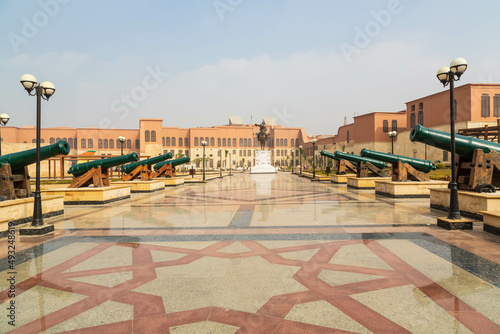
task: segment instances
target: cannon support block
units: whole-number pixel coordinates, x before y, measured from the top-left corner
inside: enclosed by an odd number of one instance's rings
[[[376,166],[369,162],[359,162],[357,166],[356,175],[357,173],[357,178],[378,177],[389,177],[390,175],[385,171],[376,167]]]
[[[13,172],[10,164],[5,164],[0,167],[0,198],[4,200],[9,200],[25,198],[29,198],[31,195],[31,188],[29,179],[30,179],[27,166],[22,167]]]
[[[124,181],[129,181],[134,180],[140,176],[142,182],[143,181],[148,181],[152,179],[152,173],[149,165],[145,164],[147,165],[141,165],[137,166],[134,170],[129,173],[125,174],[123,174],[122,179]]]
[[[105,169],[103,173],[101,166],[96,167],[98,168],[93,168],[86,172],[82,175],[74,177],[73,181],[68,188],[77,188],[86,187],[92,184],[97,188],[106,187],[110,185],[109,174],[108,169]]]
[[[175,178],[176,176],[176,172],[175,167],[170,164],[165,164],[159,169],[155,172],[153,172],[153,178],[158,178],[156,177],[164,176],[170,178]]]
[[[392,164],[392,181],[400,181],[398,182],[407,181],[417,181],[424,182],[429,181],[429,177],[428,173],[422,172],[417,170],[407,163],[399,162]]]

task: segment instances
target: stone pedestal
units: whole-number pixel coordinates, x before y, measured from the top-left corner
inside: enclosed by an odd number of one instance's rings
[[[352,188],[359,189],[375,189],[375,181],[384,180],[389,181],[392,179],[389,177],[372,177],[360,178],[355,177],[351,178],[347,178],[347,186]]]
[[[458,191],[458,198],[460,213],[463,217],[468,217],[482,221],[483,219],[482,211],[500,211],[500,193],[479,193],[467,191]],[[430,189],[430,207],[434,209],[445,211],[449,211],[450,189]]]
[[[124,181],[112,182],[111,185],[124,186],[130,186],[130,193],[147,193],[164,190],[165,186],[164,182],[162,180],[154,179],[155,180],[143,181]]]
[[[350,178],[355,178],[356,176],[356,174],[339,174],[337,175],[332,175],[330,179],[332,183],[337,184],[347,184],[347,179]]]
[[[256,153],[256,164],[255,166],[251,168],[251,174],[262,174],[277,173],[275,168],[271,165],[271,152],[268,150],[257,150]]]
[[[482,211],[480,212],[483,216],[483,230],[486,232],[494,234],[500,236],[500,211]]]
[[[42,194],[49,195],[64,195],[64,204],[69,205],[86,205],[105,204],[124,199],[130,198],[130,186],[120,185],[122,186],[113,186],[97,188],[90,187],[82,188],[65,188],[42,191]]]
[[[426,181],[422,182],[412,181],[401,182],[397,181],[393,181],[377,180],[375,183],[375,191],[377,195],[381,195],[393,198],[430,198],[430,189],[438,188],[447,189],[449,182],[445,181]]]

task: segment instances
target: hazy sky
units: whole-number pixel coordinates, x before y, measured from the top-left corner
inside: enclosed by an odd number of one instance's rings
[[[260,122],[263,117],[275,117],[280,125],[304,127],[309,134],[335,134],[346,115],[351,123],[353,115],[379,111],[400,111],[406,102],[444,89],[435,76],[438,67],[447,66],[454,57],[465,57],[470,64],[460,83],[500,83],[500,69],[498,65],[500,21],[498,17],[500,1],[402,0],[379,1],[289,0],[156,0],[142,1],[0,0],[0,112],[10,114],[12,126],[34,125],[36,101],[25,92],[18,81],[23,73],[31,73],[41,82],[47,80],[55,84],[56,92],[49,102],[42,102],[43,126],[138,128],[140,118],[163,118],[163,126],[194,127],[227,124],[229,116],[242,116],[244,123]]]

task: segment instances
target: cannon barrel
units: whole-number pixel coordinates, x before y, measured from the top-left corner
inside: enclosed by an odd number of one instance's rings
[[[136,152],[134,152],[129,154],[121,156],[104,159],[101,159],[73,165],[68,171],[68,173],[76,177],[84,174],[93,168],[97,168],[100,166],[103,171],[109,168],[116,166],[133,161],[138,161],[139,157]]]
[[[389,166],[384,162],[379,161],[374,159],[363,157],[356,155],[346,153],[337,151],[335,151],[335,156],[338,158],[347,160],[353,162],[362,163],[366,163],[368,162],[380,169],[387,167]]]
[[[436,169],[436,167],[431,161],[412,158],[403,156],[384,153],[382,152],[374,151],[363,148],[360,153],[361,157],[365,157],[374,159],[388,163],[397,164],[399,160],[403,163],[407,163],[414,168],[419,171],[427,173],[431,171]]]
[[[451,151],[451,137],[450,133],[426,128],[418,124],[411,130],[410,139],[413,142],[417,141],[447,151]],[[461,156],[468,159],[472,159],[474,150],[477,149],[481,149],[486,153],[492,150],[496,151],[500,153],[500,144],[467,136],[455,135],[455,141],[456,153]]]
[[[320,153],[321,155],[338,161],[343,160],[340,158],[336,157],[334,153],[330,153],[323,150]],[[357,166],[357,163],[355,162],[350,162],[355,166]]]
[[[158,170],[165,165],[171,164],[172,166],[173,167],[186,163],[190,162],[190,158],[188,157],[182,157],[182,158],[166,161],[161,162],[155,165],[153,169]]]
[[[0,156],[0,166],[6,164],[10,164],[12,170],[16,170],[25,166],[32,164],[36,162],[36,148]],[[61,140],[53,144],[40,147],[41,161],[58,155],[66,155],[70,152],[70,148],[68,142]]]
[[[121,165],[121,170],[123,173],[127,173],[127,174],[131,172],[136,168],[140,166],[151,165],[153,165],[168,159],[172,158],[172,153],[170,152],[165,154],[157,156],[147,159],[135,162],[122,166]]]

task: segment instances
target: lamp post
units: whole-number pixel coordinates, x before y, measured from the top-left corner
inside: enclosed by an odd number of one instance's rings
[[[222,148],[219,148],[220,156],[220,178],[222,178]]]
[[[123,156],[123,146],[125,142],[126,138],[122,136],[119,136],[118,139],[119,143],[120,141],[121,151],[121,156]],[[119,171],[120,169],[120,177],[123,177],[123,170],[122,172],[120,167]]]
[[[450,194],[450,206],[449,213],[447,218],[451,220],[459,220],[461,219],[458,200],[458,192],[456,178],[456,168],[455,129],[456,107],[454,97],[454,81],[459,80],[461,76],[467,68],[467,61],[462,58],[456,58],[451,62],[450,67],[443,67],[438,70],[437,77],[444,87],[450,84],[450,129],[451,151],[451,169],[452,177],[449,184]]]
[[[387,133],[389,134],[388,135],[391,139],[391,154],[394,154],[394,139],[397,135],[397,131],[391,131]]]
[[[205,175],[206,163],[205,152],[205,148],[207,144],[207,142],[206,141],[202,141],[201,143],[203,147],[203,182],[205,182]]]
[[[300,144],[299,148],[300,164],[299,168],[300,168],[299,176],[303,175],[302,174],[302,147]]]
[[[6,126],[6,125],[10,118],[8,114],[4,113],[0,114],[0,125]],[[0,132],[0,156],[2,155],[1,148],[2,139],[1,136],[1,129]]]
[[[19,80],[30,96],[37,96],[36,121],[36,189],[34,193],[34,205],[33,218],[31,227],[38,227],[43,226],[43,222],[40,187],[40,169],[41,153],[40,149],[41,135],[41,100],[42,98],[48,101],[55,91],[55,87],[50,81],[45,81],[38,85],[37,79],[32,75],[28,74],[24,74]],[[53,232],[53,224],[51,228]],[[31,92],[35,90],[33,94]]]
[[[312,154],[313,162],[313,176],[312,180],[316,179],[315,178],[315,147],[316,139],[314,139],[310,142],[312,142],[313,150]]]

